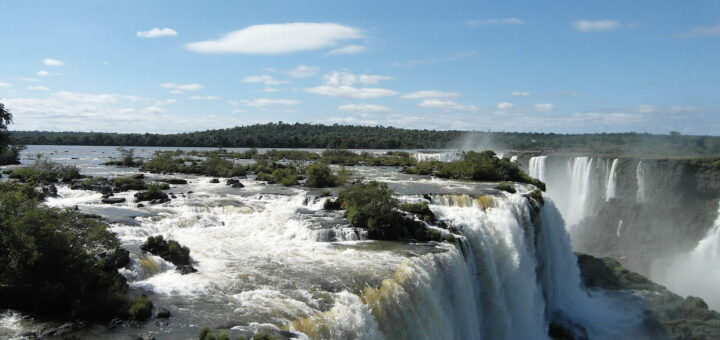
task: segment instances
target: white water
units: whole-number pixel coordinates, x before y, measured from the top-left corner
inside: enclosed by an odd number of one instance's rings
[[[542,181],[546,181],[547,179],[545,170],[546,168],[546,164],[547,156],[536,156],[530,158],[529,163],[529,175]]]
[[[688,253],[677,256],[665,262],[660,262],[653,266],[651,275],[653,279],[663,284],[676,293],[687,296],[689,295],[702,297],[712,309],[720,310],[720,290],[718,289],[720,281],[720,246],[720,207],[717,218],[708,233],[693,250]]]
[[[417,161],[431,161],[450,162],[454,161],[459,160],[461,156],[460,152],[456,151],[450,152],[428,153],[419,152],[413,154]]]
[[[616,196],[617,176],[616,170],[619,162],[619,158],[615,158],[612,163],[608,177],[606,188],[606,201],[608,201]]]
[[[512,157],[511,155],[510,161],[514,163],[516,163],[518,159],[518,156],[517,155],[513,155]]]
[[[572,226],[578,223],[586,216],[587,204],[591,194],[592,194],[590,185],[591,181],[591,172],[593,163],[593,159],[589,157],[575,157],[573,161],[570,179],[570,188],[566,211],[564,215],[567,225]]]
[[[636,200],[638,204],[644,203],[647,197],[646,190],[646,184],[645,179],[647,170],[644,165],[643,161],[639,161],[636,168],[637,192]]]

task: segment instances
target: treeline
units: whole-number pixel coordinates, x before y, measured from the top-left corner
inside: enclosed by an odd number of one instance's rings
[[[178,134],[133,134],[78,132],[15,131],[10,132],[15,144],[36,145],[88,145],[194,147],[232,147],[354,149],[426,149],[467,147],[476,149],[551,150],[589,151],[605,153],[632,153],[713,155],[720,154],[720,136],[685,136],[676,132],[666,135],[632,133],[572,134],[538,133],[449,131],[401,129],[393,127],[303,124],[299,123],[291,124],[279,122]]]

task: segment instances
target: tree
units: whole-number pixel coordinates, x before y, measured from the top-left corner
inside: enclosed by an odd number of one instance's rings
[[[19,164],[19,152],[24,148],[21,146],[9,146],[11,139],[7,129],[8,125],[12,123],[13,117],[10,111],[6,109],[4,104],[0,102],[0,165],[11,164]]]

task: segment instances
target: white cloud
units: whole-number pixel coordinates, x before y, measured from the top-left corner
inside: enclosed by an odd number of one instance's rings
[[[386,112],[391,110],[387,107],[382,105],[370,104],[346,104],[344,105],[338,106],[338,110],[342,111],[359,112],[368,112],[372,113],[379,112]]]
[[[228,33],[218,39],[191,43],[185,46],[189,50],[201,53],[228,53],[251,54],[281,54],[330,48],[342,41],[363,38],[363,34],[358,29],[334,23],[288,23],[286,24],[275,24],[253,25],[240,30]]]
[[[720,24],[716,24],[718,25],[709,26],[697,27],[686,33],[676,35],[676,37],[685,38],[690,38],[708,36],[716,36],[720,35]]]
[[[497,108],[501,110],[508,110],[513,108],[515,106],[511,103],[507,102],[501,102],[496,105]]]
[[[317,87],[309,88],[305,88],[305,92],[328,96],[339,97],[344,97],[360,99],[367,99],[388,96],[393,96],[399,94],[395,91],[381,88],[358,88],[353,85],[360,84],[366,85],[371,84],[375,84],[383,80],[388,80],[393,78],[387,76],[377,75],[361,74],[357,75],[349,72],[333,72],[323,76],[325,84]]]
[[[352,73],[346,72],[333,72],[323,76],[324,80],[327,85],[333,85],[338,86],[343,85],[352,86],[359,83],[360,84],[368,85],[371,84],[376,84],[381,81],[386,80],[391,80],[393,77],[379,75],[361,74],[356,75]]]
[[[287,72],[290,77],[297,78],[303,78],[310,77],[316,74],[319,69],[319,68],[315,66],[310,66],[304,65],[300,64],[302,65],[298,65],[293,69]]]
[[[364,46],[358,45],[348,45],[343,47],[331,50],[329,53],[331,55],[341,55],[358,54],[363,53],[368,49]]]
[[[221,100],[222,98],[215,96],[192,96],[187,99],[191,100]]]
[[[297,105],[301,102],[297,100],[283,99],[273,99],[260,98],[249,101],[244,101],[247,106],[260,108],[268,106],[288,106]]]
[[[408,99],[418,99],[439,98],[453,98],[462,96],[458,93],[454,92],[448,92],[433,90],[426,90],[422,91],[419,91],[407,94],[402,96],[401,98]]]
[[[554,105],[545,103],[546,104],[535,104],[535,109],[542,112],[551,111],[555,109]]]
[[[573,25],[576,30],[582,32],[598,32],[615,30],[621,26],[621,24],[614,20],[578,20]]]
[[[5,82],[0,82],[0,87],[11,87],[12,85],[12,84]]]
[[[166,112],[166,110],[161,108],[157,106],[149,106],[144,108],[139,112],[146,114],[156,114]]]
[[[259,91],[262,92],[267,93],[271,93],[278,92],[279,90],[275,88],[270,87],[266,87]]]
[[[259,83],[263,84],[267,86],[274,85],[285,84],[289,83],[288,81],[280,80],[276,79],[273,77],[269,75],[258,75],[254,76],[247,76],[242,79],[243,82],[250,83]]]
[[[426,108],[438,109],[446,111],[476,111],[479,109],[475,106],[471,105],[463,105],[450,100],[434,99],[426,99],[421,102],[418,106]]]
[[[65,63],[60,60],[50,58],[46,58],[43,60],[43,64],[47,66],[50,66],[55,67],[65,65],[63,64]]]
[[[60,92],[55,92],[51,95],[65,102],[74,102],[88,104],[114,104],[118,102],[118,96],[111,94],[91,94],[78,92],[62,91],[58,91]]]
[[[146,31],[138,31],[136,34],[137,37],[142,38],[155,38],[171,36],[176,36],[178,33],[174,29],[166,27],[162,29],[155,27],[151,29]]]
[[[47,91],[51,90],[47,87],[43,86],[32,86],[32,85],[27,87],[27,90],[32,91]]]
[[[171,83],[164,83],[159,85],[162,86],[160,87],[171,89],[170,93],[173,94],[180,94],[185,92],[186,91],[195,91],[200,89],[204,87],[200,84],[194,83],[183,84]]]
[[[20,80],[28,82],[39,82],[43,81],[41,79],[33,78],[23,77],[25,78],[20,78]]]
[[[46,70],[41,70],[36,73],[36,75],[41,77],[45,77],[49,75],[49,72],[45,71]]]
[[[516,91],[511,93],[512,96],[530,96],[530,92],[524,91]]]
[[[177,103],[177,100],[175,99],[168,99],[164,100],[159,100],[155,101],[155,105],[157,106],[161,106],[166,105]]]
[[[477,27],[483,25],[491,25],[514,24],[524,24],[524,21],[518,18],[514,17],[510,17],[508,18],[504,18],[484,19],[470,20],[466,21],[466,26],[471,27]]]
[[[240,102],[233,100],[227,100],[226,102],[230,105],[236,106],[240,105]]]
[[[307,92],[326,96],[339,97],[344,97],[360,99],[366,99],[397,95],[398,93],[395,91],[379,88],[358,88],[351,86],[338,86],[322,85],[317,87],[304,89]]]

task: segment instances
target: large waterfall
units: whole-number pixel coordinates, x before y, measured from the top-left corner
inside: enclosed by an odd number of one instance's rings
[[[521,195],[506,195],[501,197],[456,195],[433,196],[431,208],[438,218],[464,235],[455,246],[443,245],[444,252],[416,257],[402,263],[393,275],[376,288],[365,288],[354,303],[365,303],[352,308],[342,306],[293,322],[291,328],[309,335],[312,339],[493,339],[548,339],[549,322],[556,322],[581,335],[587,333],[593,339],[620,339],[636,328],[639,321],[634,310],[623,310],[621,302],[612,307],[612,299],[597,293],[592,295],[582,289],[575,257],[558,211],[550,199],[541,210],[537,221],[533,223],[533,205]],[[363,311],[350,313],[346,310]]]
[[[545,170],[545,164],[548,156],[538,156],[530,158],[529,163],[529,175],[542,181],[546,181]]]
[[[720,210],[719,208],[718,217],[706,237],[702,239],[692,251],[674,257],[668,260],[656,263],[653,269],[653,276],[677,293],[685,295],[702,296],[712,309],[720,310],[720,292],[718,288],[720,281],[720,269],[718,265],[720,261]]]

